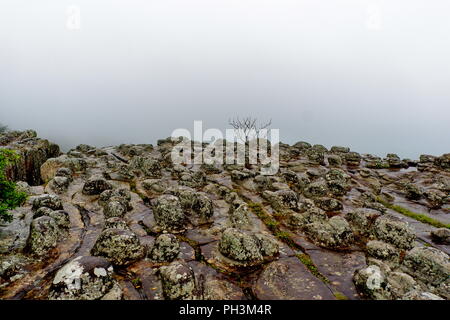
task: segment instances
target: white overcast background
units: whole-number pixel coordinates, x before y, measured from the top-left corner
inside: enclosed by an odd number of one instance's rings
[[[422,153],[439,155],[450,151],[450,2],[446,0],[174,0],[87,0],[83,1],[41,0],[0,0],[0,121],[15,129],[33,128],[42,136],[58,143],[66,150],[78,144],[111,145],[122,143],[154,143],[157,139],[167,137],[176,128],[192,129],[194,120],[204,120],[204,127],[226,129],[229,117],[252,115],[264,121],[272,118],[273,128],[279,128],[281,140],[287,143],[303,140],[328,146],[343,145],[362,153],[384,154],[394,152],[403,157],[417,158]],[[80,9],[80,29],[67,27],[69,5]]]

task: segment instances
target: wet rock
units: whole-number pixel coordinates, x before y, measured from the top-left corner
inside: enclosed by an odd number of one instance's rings
[[[287,258],[272,262],[265,266],[254,286],[254,292],[258,299],[265,300],[312,300],[335,299],[328,287],[311,273],[296,257],[292,258]]]
[[[206,280],[204,284],[203,295],[203,299],[208,300],[241,300],[245,298],[245,297],[241,289],[237,286],[229,282],[224,280],[214,279]]]
[[[46,254],[50,249],[54,248],[57,244],[60,233],[60,231],[54,219],[50,217],[46,216],[42,216],[33,220],[31,224],[30,239],[29,237],[30,247],[30,251],[34,254],[38,256],[42,256]]]
[[[366,167],[372,169],[386,169],[390,167],[389,163],[388,162],[383,160],[380,158],[375,158],[368,160],[366,163]]]
[[[98,195],[102,193],[103,191],[108,190],[113,188],[111,184],[103,177],[100,175],[94,175],[84,184],[82,192],[86,195]]]
[[[132,207],[130,203],[131,199],[131,194],[129,190],[124,188],[121,188],[112,190],[111,189],[103,191],[100,195],[99,200],[99,204],[100,204],[105,207],[108,203],[109,202],[115,201],[119,202],[125,207],[126,211],[131,211]]]
[[[149,254],[149,258],[156,261],[161,262],[170,262],[175,259],[176,259],[180,252],[180,245],[178,239],[172,234],[160,234],[156,239],[153,248]]]
[[[433,286],[437,286],[449,279],[450,273],[450,265],[449,256],[440,250],[430,247],[415,247],[406,253],[403,263],[403,270],[415,278]]]
[[[60,198],[58,196],[49,194],[45,194],[38,196],[34,197],[32,202],[33,204],[33,209],[36,210],[42,207],[46,207],[51,209],[54,210],[58,210],[63,209],[62,202]]]
[[[178,197],[171,195],[162,195],[155,200],[153,207],[153,211],[156,222],[158,225],[160,227],[167,230],[178,230],[183,228],[185,223],[185,216],[182,208],[181,203]]]
[[[121,266],[129,264],[143,257],[144,255],[144,249],[141,245],[138,237],[132,232],[127,230],[113,229],[106,229],[99,236],[91,252],[95,256],[102,256],[110,260],[113,264]]]
[[[274,257],[278,252],[278,245],[273,239],[261,234],[255,234],[238,230],[233,228],[228,228],[223,233],[219,243],[219,251],[225,256],[233,260],[245,263],[261,263],[265,259]]]
[[[193,269],[187,264],[183,262],[172,262],[170,265],[161,267],[159,270],[159,273],[162,283],[163,292],[166,299],[173,300],[184,299],[182,300],[191,299],[195,299],[197,292]]]
[[[49,295],[49,300],[94,300],[102,298],[110,292],[117,284],[112,276],[113,272],[113,266],[105,259],[100,257],[84,256],[80,256],[65,264],[56,274],[52,283]]]
[[[450,230],[446,228],[440,228],[430,232],[430,234],[434,242],[445,244],[450,244]]]
[[[329,248],[339,249],[347,247],[353,240],[353,233],[347,221],[343,218],[339,216],[335,216],[324,222],[314,222],[306,225],[305,230],[306,234],[315,242],[319,245],[324,247]]]
[[[404,222],[399,221],[394,217],[390,215],[386,215],[379,218],[375,221],[374,228],[374,233],[377,238],[386,242],[390,243],[399,248],[404,249],[409,249],[413,247],[416,237],[412,229]]]

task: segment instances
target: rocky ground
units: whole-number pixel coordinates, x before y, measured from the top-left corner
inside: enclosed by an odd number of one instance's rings
[[[65,154],[60,153],[58,146],[36,137],[35,131],[0,134],[0,146],[15,149],[23,156],[21,162],[9,169],[8,174],[30,195],[26,204],[14,210],[14,221],[0,225],[0,298],[7,299],[450,299],[450,293],[450,228],[450,153],[437,157],[424,155],[417,161],[401,159],[393,153],[384,158],[359,154],[344,147],[333,147],[329,150],[322,146],[299,142],[292,146],[280,144],[281,169],[276,176],[260,176],[258,166],[173,165],[170,156],[172,144],[168,139],[158,141],[157,145],[124,145],[102,148],[81,145]]]

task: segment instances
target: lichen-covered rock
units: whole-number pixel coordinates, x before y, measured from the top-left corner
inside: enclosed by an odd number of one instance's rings
[[[159,227],[166,230],[178,230],[183,228],[186,220],[181,203],[178,197],[171,195],[162,195],[155,200],[153,207],[153,211],[156,222]]]
[[[70,182],[69,178],[61,176],[55,176],[50,182],[50,188],[57,193],[62,193],[66,191],[68,189]]]
[[[422,281],[425,283],[437,286],[450,278],[450,265],[449,256],[443,252],[435,248],[429,247],[415,247],[406,253],[403,263],[403,268],[405,272]]]
[[[151,191],[157,192],[159,193],[163,193],[168,187],[167,183],[160,179],[147,179],[141,182],[144,189]]]
[[[130,230],[126,222],[122,218],[118,217],[112,217],[106,219],[104,229],[115,229]]]
[[[66,229],[70,227],[70,220],[69,213],[63,210],[54,210],[48,214],[48,216],[54,219],[57,226],[61,229]]]
[[[339,249],[347,247],[353,240],[353,233],[347,221],[343,218],[339,216],[335,216],[324,222],[314,222],[306,225],[305,228],[306,234],[315,242],[319,245],[324,247],[329,248]]]
[[[328,187],[327,182],[323,180],[319,180],[314,182],[305,187],[304,194],[305,196],[310,198],[326,196],[328,192]]]
[[[450,153],[446,153],[439,157],[436,157],[434,161],[434,164],[439,167],[445,170],[449,170],[450,168]]]
[[[167,266],[164,266],[159,269],[159,274],[161,279],[163,291],[165,298],[170,300],[187,299],[195,299],[197,292],[193,269],[187,264],[183,262],[178,262],[176,261]]]
[[[30,232],[30,227],[33,217],[33,212],[28,208],[23,207],[19,207],[12,211],[11,212],[13,218],[11,222],[5,223],[0,223],[0,254],[8,253],[18,251],[20,251],[25,248]]]
[[[180,247],[178,239],[172,234],[160,234],[156,239],[153,247],[148,256],[153,260],[160,262],[170,262],[175,259],[176,259],[180,252]]]
[[[406,198],[412,200],[419,200],[422,196],[422,192],[419,187],[411,183],[407,183],[404,187],[405,193]]]
[[[444,202],[444,200],[447,196],[447,194],[439,190],[435,189],[429,189],[424,192],[424,195],[430,205],[432,209],[437,209],[441,208]]]
[[[382,300],[391,299],[391,295],[389,291],[385,289],[387,285],[386,277],[379,267],[375,265],[371,265],[367,267],[356,271],[353,278],[354,283],[358,290],[366,296],[372,299],[378,300]]]
[[[343,209],[343,207],[342,203],[338,200],[333,198],[326,197],[316,198],[315,203],[316,205],[323,210],[328,212],[332,212],[339,211]]]
[[[203,295],[203,299],[208,300],[244,300],[245,296],[240,288],[236,285],[230,282],[225,280],[215,279],[206,280],[204,284]]]
[[[371,209],[366,208],[362,208],[350,212],[346,214],[345,218],[351,225],[354,231],[358,234],[366,236],[372,233],[372,228],[375,221],[380,215],[378,211]]]
[[[46,182],[50,181],[55,175],[59,168],[69,168],[73,172],[85,172],[88,165],[85,159],[79,158],[70,157],[67,155],[63,155],[56,158],[51,158],[44,162],[40,168],[40,174],[43,181]]]
[[[413,247],[416,237],[414,233],[407,223],[398,220],[394,217],[390,215],[386,215],[379,218],[375,221],[374,228],[374,233],[377,238],[386,242],[390,243],[399,248],[404,249],[409,249]]]
[[[50,217],[46,216],[42,216],[33,220],[31,224],[30,239],[29,237],[30,245],[30,249],[32,253],[38,256],[44,256],[48,251],[56,246],[60,233],[60,231],[54,219]]]
[[[144,255],[144,249],[135,233],[127,230],[113,229],[106,229],[99,236],[91,252],[94,256],[102,256],[108,259],[115,265],[124,266],[122,265],[127,265],[143,257]]]
[[[276,210],[291,209],[298,209],[298,203],[299,197],[297,193],[291,190],[279,190],[274,192],[270,191],[264,191],[262,195],[266,199],[270,202],[271,206]]]
[[[120,202],[125,208],[127,212],[128,211],[132,209],[132,207],[130,203],[131,199],[131,194],[129,190],[124,188],[119,188],[117,189],[112,189],[114,190],[109,189],[104,191],[100,194],[99,200],[99,204],[100,204],[105,207],[110,201],[116,201]]]
[[[194,189],[187,187],[182,187],[169,191],[173,194],[179,198],[182,207],[185,212],[188,213],[191,222],[195,225],[204,223],[208,222],[214,213],[213,204],[209,197],[205,193],[196,191]]]
[[[450,229],[444,228],[440,228],[430,232],[432,238],[434,242],[445,244],[450,244]]]
[[[399,250],[390,244],[377,240],[373,240],[368,242],[367,241],[366,248],[368,255],[378,259],[385,260],[393,261],[397,261],[399,258]]]
[[[308,149],[306,152],[308,159],[311,164],[321,165],[325,165],[325,160],[324,153],[323,151],[311,148],[312,149]]]
[[[102,193],[103,191],[114,188],[112,186],[103,176],[99,175],[94,175],[84,184],[82,192],[86,195],[98,195]]]
[[[331,153],[346,153],[350,152],[350,148],[348,147],[336,146],[332,146],[330,150]]]
[[[342,158],[338,155],[329,155],[327,158],[327,159],[329,166],[336,167],[340,167],[342,164]]]
[[[260,235],[256,235],[252,233],[242,231],[232,228],[228,228],[223,233],[219,243],[219,251],[225,256],[236,261],[246,263],[260,263],[264,261],[264,259],[274,257],[278,252],[278,245],[274,240],[266,236]]]
[[[121,202],[114,200],[112,201],[108,201],[104,208],[104,212],[105,218],[118,217],[123,217],[127,211],[127,209],[125,205]]]
[[[230,220],[233,227],[240,228],[248,226],[250,224],[249,215],[249,211],[248,207],[246,203],[242,201],[236,201],[236,202],[231,205],[233,206],[230,206]]]
[[[104,258],[89,256],[80,256],[65,264],[56,274],[52,283],[49,295],[49,299],[54,300],[94,300],[102,298],[111,291],[116,284],[116,282],[112,276],[113,272],[113,268],[110,262]]]
[[[145,177],[149,177],[160,178],[161,176],[161,168],[162,170],[161,161],[157,159],[150,157],[137,156],[135,157],[134,157],[130,164],[130,167],[135,170],[141,171]]]
[[[361,157],[359,153],[355,152],[347,152],[344,157],[345,161],[348,166],[359,166],[359,165],[361,161]]]
[[[411,290],[402,297],[402,300],[444,300],[444,299],[434,294],[429,292],[425,292],[417,290]]]
[[[33,209],[36,210],[42,207],[46,207],[51,209],[54,210],[58,210],[63,209],[62,203],[60,198],[58,196],[49,194],[42,194],[44,195],[37,196],[33,198]]]

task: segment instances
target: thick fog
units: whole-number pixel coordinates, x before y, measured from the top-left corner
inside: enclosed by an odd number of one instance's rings
[[[58,143],[66,150],[80,143],[87,143],[99,146],[126,143],[152,143],[171,134],[177,128],[193,128],[193,120],[204,120],[204,128],[226,129],[229,117],[252,115],[264,121],[272,119],[272,127],[280,129],[281,141],[289,143],[303,140],[328,146],[345,145],[358,152],[382,155],[393,151],[403,157],[417,158],[422,152],[439,155],[450,151],[450,2],[446,0],[186,0],[38,0],[0,0],[0,121],[13,129],[33,128],[42,136]]]

